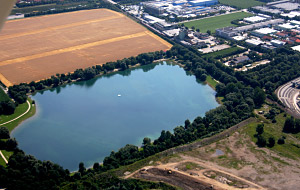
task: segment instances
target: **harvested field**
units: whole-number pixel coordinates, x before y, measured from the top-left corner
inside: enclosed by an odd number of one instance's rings
[[[97,9],[59,14],[12,21],[7,23],[0,34],[0,71],[1,81],[8,86],[25,82],[36,81],[50,77],[58,73],[66,73],[71,72],[79,68],[85,68],[99,64],[104,64],[109,61],[114,61],[142,53],[169,49],[171,45],[146,29],[125,16],[119,13],[106,9]]]

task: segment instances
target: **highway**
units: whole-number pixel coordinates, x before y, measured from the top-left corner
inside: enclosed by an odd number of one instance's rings
[[[277,96],[284,105],[296,116],[300,117],[300,109],[297,104],[297,98],[299,94],[300,90],[292,86],[292,82],[300,82],[300,77],[299,77],[279,87],[276,91]]]

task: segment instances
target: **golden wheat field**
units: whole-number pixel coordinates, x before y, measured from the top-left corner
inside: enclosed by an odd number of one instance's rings
[[[171,45],[132,20],[120,13],[105,9],[99,9],[95,10],[88,10],[22,19],[7,22],[0,34],[0,80],[7,86],[24,82],[37,81],[43,79],[48,78],[57,73],[66,73],[71,72],[79,68],[85,68],[99,64],[104,64],[109,61],[115,61],[126,57],[135,56],[141,53],[170,49]]]

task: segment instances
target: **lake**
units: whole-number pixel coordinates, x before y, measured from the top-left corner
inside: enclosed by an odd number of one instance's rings
[[[186,119],[192,120],[199,116],[204,116],[205,112],[218,106],[215,97],[215,91],[207,85],[197,82],[195,76],[188,74],[179,65],[165,64],[153,64],[96,78],[91,80],[78,82],[38,93],[31,97],[36,102],[37,114],[24,122],[12,132],[12,136],[16,138],[21,149],[41,160],[50,160],[72,171],[78,170],[78,165],[82,160],[87,168],[91,166],[96,162],[102,162],[105,156],[109,155],[111,151],[116,151],[127,144],[141,145],[144,137],[149,137],[153,140],[159,136],[162,130],[173,130],[176,126],[183,125]]]

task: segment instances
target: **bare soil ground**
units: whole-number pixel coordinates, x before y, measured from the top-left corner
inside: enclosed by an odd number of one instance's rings
[[[107,9],[97,9],[59,14],[39,17],[35,17],[19,20],[11,21],[7,23],[0,34],[0,72],[2,81],[8,86],[19,83],[35,81],[47,78],[58,73],[66,73],[71,72],[79,68],[84,68],[99,64],[103,64],[109,61],[114,61],[147,52],[170,49],[171,45],[132,20],[121,14]]]
[[[126,178],[131,177],[140,178],[159,181],[163,181],[173,185],[178,185],[184,189],[198,189],[191,184],[195,184],[194,180],[198,180],[205,184],[210,184],[206,187],[212,187],[218,189],[236,190],[237,189],[252,190],[256,189],[293,190],[299,189],[300,183],[300,163],[298,157],[284,155],[283,152],[277,152],[277,149],[261,148],[257,147],[249,135],[246,131],[248,126],[239,129],[231,135],[213,143],[181,152],[174,152],[172,157],[168,156],[168,160],[163,158],[155,162],[150,161],[148,166],[131,174],[127,174]],[[291,140],[296,144],[300,144],[300,140],[294,137],[291,139],[291,135],[286,135],[287,143]],[[165,170],[165,174],[155,173],[148,169],[156,169]],[[185,176],[174,177],[171,175],[174,171]],[[187,180],[190,188],[183,187]]]

